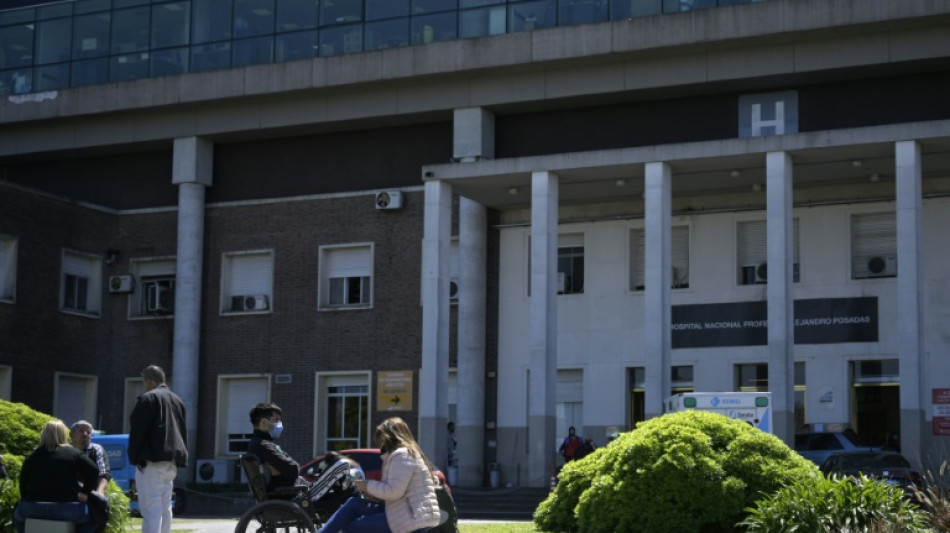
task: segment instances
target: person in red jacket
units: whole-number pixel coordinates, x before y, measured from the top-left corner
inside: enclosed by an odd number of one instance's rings
[[[566,462],[574,460],[578,449],[582,445],[582,441],[580,437],[576,435],[576,430],[574,426],[571,426],[567,437],[563,441],[559,449]]]

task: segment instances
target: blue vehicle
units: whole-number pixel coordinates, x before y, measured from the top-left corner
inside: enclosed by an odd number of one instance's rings
[[[130,498],[130,510],[133,515],[139,515],[139,507],[135,485],[135,466],[128,461],[128,448],[129,434],[93,434],[91,441],[100,445],[105,449],[113,479],[120,488]],[[184,492],[181,488],[175,487],[172,498],[172,507],[174,515],[180,515],[184,510],[185,499]]]

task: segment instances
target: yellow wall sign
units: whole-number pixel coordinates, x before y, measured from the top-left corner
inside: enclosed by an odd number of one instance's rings
[[[377,411],[411,411],[413,407],[413,371],[379,371],[377,375]]]

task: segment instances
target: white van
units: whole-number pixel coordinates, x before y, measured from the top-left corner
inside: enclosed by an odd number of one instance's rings
[[[674,412],[689,409],[694,409],[715,412],[731,418],[745,421],[764,432],[772,434],[771,392],[720,392],[714,393],[694,392],[677,394],[665,399],[663,407],[665,413]]]

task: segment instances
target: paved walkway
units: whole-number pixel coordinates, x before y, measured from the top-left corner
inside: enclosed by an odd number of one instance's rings
[[[173,519],[172,526],[172,530],[188,530],[194,533],[234,533],[234,529],[237,524],[238,517],[231,518],[211,517],[190,517],[187,516]],[[492,520],[470,520],[464,519],[459,522],[463,524],[502,522],[517,522],[513,520],[496,521]]]

